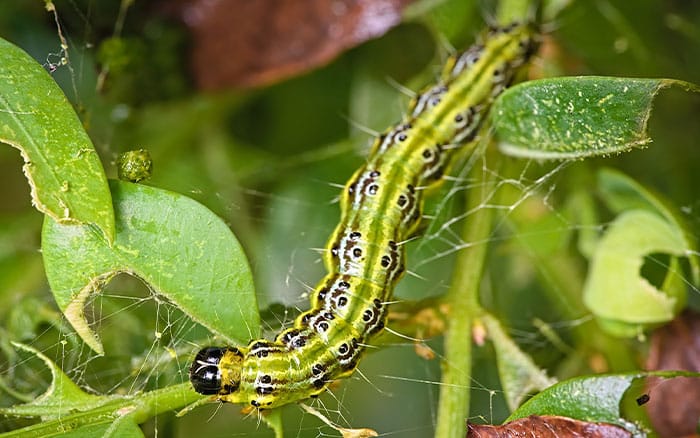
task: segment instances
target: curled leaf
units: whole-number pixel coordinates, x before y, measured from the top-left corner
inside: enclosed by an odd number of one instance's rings
[[[678,229],[682,234],[685,246],[690,249],[685,255],[688,259],[693,280],[696,284],[700,283],[700,258],[698,254],[696,240],[693,233],[688,226],[683,216],[673,205],[660,194],[654,192],[618,170],[609,168],[603,168],[598,173],[597,177],[599,190],[601,197],[612,211],[619,214],[627,210],[638,209],[647,210],[663,217],[674,228]]]
[[[567,159],[606,155],[623,152],[635,147],[642,146],[651,141],[647,133],[647,126],[654,99],[661,88],[676,86],[689,90],[697,91],[698,87],[685,82],[668,79],[646,79],[585,76],[552,78],[525,82],[506,90],[495,102],[491,114],[501,150],[510,155],[539,159]]]
[[[664,283],[660,290],[642,276],[640,271],[644,262],[644,256],[655,253],[663,253],[681,257],[689,252],[681,230],[658,215],[645,210],[631,210],[620,215],[607,230],[596,248],[584,287],[584,303],[600,320],[604,328],[614,334],[621,336],[634,336],[647,324],[656,324],[672,320],[685,301],[686,289],[679,265],[675,258],[671,260]]]

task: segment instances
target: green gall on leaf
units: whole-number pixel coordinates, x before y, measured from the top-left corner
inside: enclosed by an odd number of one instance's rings
[[[147,149],[137,149],[119,154],[117,161],[117,166],[118,176],[120,180],[136,183],[150,178],[152,174],[153,164],[150,154]]]

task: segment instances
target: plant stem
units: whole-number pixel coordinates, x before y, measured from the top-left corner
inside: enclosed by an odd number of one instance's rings
[[[440,438],[462,438],[465,434],[465,418],[469,413],[471,374],[471,330],[474,319],[482,311],[479,302],[479,291],[487,250],[487,245],[493,224],[494,208],[482,208],[495,194],[498,170],[502,162],[501,158],[489,148],[484,159],[494,168],[486,173],[486,166],[477,166],[471,171],[475,181],[481,182],[480,190],[470,190],[466,211],[475,211],[465,223],[462,233],[462,240],[472,244],[458,253],[450,289],[445,297],[445,302],[449,304],[451,314],[444,343],[445,349],[441,390],[439,399],[437,423],[435,437]],[[497,15],[498,24],[506,24],[515,20],[523,20],[529,16],[529,11],[534,3],[530,0],[504,0],[500,3]]]
[[[495,209],[480,207],[494,195],[497,171],[485,171],[485,167],[477,164],[471,173],[475,181],[481,181],[480,189],[471,190],[466,211],[475,211],[465,223],[462,232],[462,239],[472,244],[458,253],[450,289],[444,298],[450,307],[450,316],[445,339],[445,359],[443,365],[442,383],[439,400],[437,425],[435,436],[439,438],[462,438],[465,434],[465,419],[469,411],[471,375],[471,331],[473,320],[481,311],[478,299],[481,280]]]
[[[528,19],[533,19],[532,14],[537,6],[541,8],[541,0],[501,0],[497,12],[496,20],[499,25],[506,25],[514,21],[522,21]]]

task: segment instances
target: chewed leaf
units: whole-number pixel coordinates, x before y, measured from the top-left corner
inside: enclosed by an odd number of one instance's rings
[[[541,390],[554,384],[556,380],[548,377],[545,372],[538,367],[504,332],[499,322],[492,315],[484,315],[483,321],[488,331],[488,336],[492,340],[496,352],[499,376],[507,403],[511,410],[515,410],[530,392]]]
[[[110,243],[114,237],[114,217],[110,194],[103,168],[90,140],[75,112],[58,86],[43,68],[26,53],[12,44],[0,38],[0,142],[6,143],[20,150],[25,162],[23,169],[31,188],[32,201],[36,208],[61,223],[96,225]]]
[[[587,422],[559,416],[542,416],[532,415],[525,418],[518,419],[499,426],[488,425],[468,424],[467,438],[505,438],[510,437],[533,436],[540,438],[558,438],[562,437],[579,438],[624,438],[631,437],[632,433],[619,426],[605,423]]]
[[[677,256],[684,256],[689,252],[680,230],[660,216],[645,210],[630,210],[617,217],[600,241],[593,256],[584,288],[584,302],[594,315],[603,321],[606,328],[621,336],[632,336],[638,333],[640,329],[637,325],[659,323],[671,320],[685,301],[685,288],[678,263],[672,258],[667,270],[667,276],[660,291],[640,274],[645,256],[655,253],[661,253]]]
[[[672,86],[677,86],[697,92],[698,87],[685,82],[667,79],[642,79],[587,76],[553,78],[526,82],[507,89],[494,103],[491,114],[501,150],[509,155],[540,159],[567,159],[614,154],[647,144],[651,141],[647,133],[647,125],[654,99],[660,89]]]
[[[40,417],[45,420],[58,418],[77,410],[84,410],[101,405],[109,401],[110,397],[102,397],[86,393],[74,383],[70,379],[56,364],[43,354],[31,347],[22,344],[12,343],[16,348],[32,353],[44,362],[51,372],[52,379],[50,385],[44,393],[29,403],[0,409],[0,414],[31,417]]]
[[[88,226],[60,225],[49,218],[45,220],[42,237],[42,249],[47,277],[58,306],[84,341],[96,352],[103,353],[101,343],[85,318],[83,309],[89,296],[100,291],[103,284],[118,273],[128,273],[144,280],[154,292],[165,296],[193,319],[231,342],[244,343],[259,333],[259,318],[250,269],[242,249],[230,230],[223,221],[199,203],[185,196],[156,188],[119,181],[110,181],[116,216],[116,235],[114,244],[110,247]]]
[[[693,280],[696,284],[700,283],[700,262],[697,249],[697,243],[692,232],[687,225],[680,212],[669,202],[664,200],[662,196],[646,188],[633,179],[617,170],[603,167],[598,173],[598,185],[601,196],[611,210],[617,213],[632,209],[642,209],[657,213],[663,217],[675,228],[681,232],[685,246],[691,250],[686,253],[690,266]]]

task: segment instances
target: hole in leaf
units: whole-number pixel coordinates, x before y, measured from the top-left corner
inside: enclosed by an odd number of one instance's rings
[[[660,290],[662,288],[670,263],[670,257],[668,254],[660,253],[652,253],[644,257],[644,261],[642,266],[640,269],[640,275],[646,279],[655,287]]]

